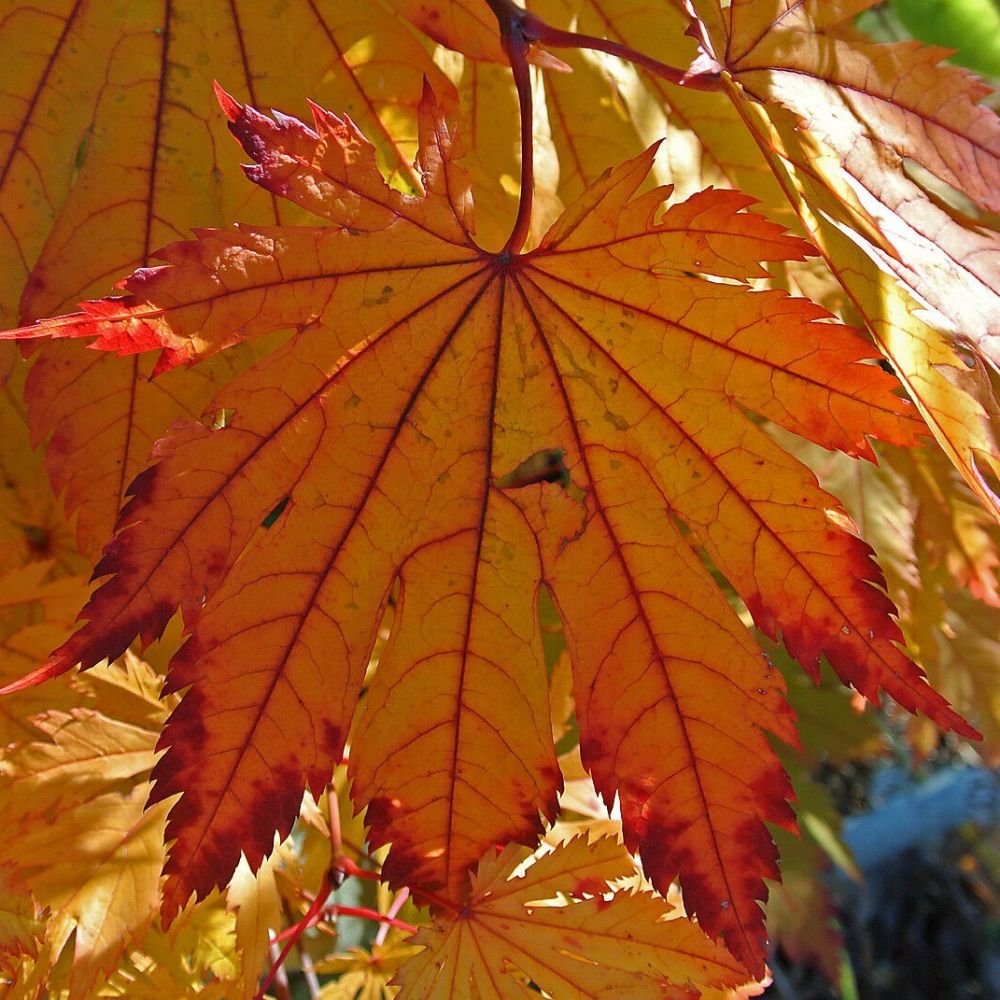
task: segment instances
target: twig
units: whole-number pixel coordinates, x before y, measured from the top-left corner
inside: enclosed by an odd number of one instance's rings
[[[502,259],[519,255],[529,234],[533,200],[533,102],[528,53],[533,45],[596,50],[629,61],[673,85],[704,91],[722,91],[721,67],[694,72],[671,66],[620,43],[603,38],[554,28],[540,18],[518,6],[511,0],[486,0],[498,20],[501,42],[511,68],[518,97],[520,122],[521,170],[518,210],[512,231],[501,254]],[[717,65],[710,60],[705,65],[712,67]]]
[[[515,5],[512,0],[486,0],[499,20],[502,37],[507,24],[507,32],[517,32],[529,45],[536,44],[558,48],[570,48],[589,49],[603,52],[632,63],[676,86],[706,91],[717,91],[723,89],[719,72],[702,72],[694,73],[664,63],[626,45],[596,36],[554,28],[539,17]]]
[[[287,938],[281,951],[273,962],[268,974],[265,979],[256,996],[255,1000],[262,1000],[268,988],[282,970],[283,964],[292,948],[304,931],[315,923],[314,918],[323,908],[332,890],[332,885],[330,879],[326,878],[320,891],[315,898],[304,916],[295,924],[280,935],[275,937],[274,942]]]
[[[380,876],[377,872],[362,868],[358,865],[349,857],[344,854],[334,859],[331,865],[331,869],[346,876],[352,876],[371,881],[381,881]]]
[[[295,940],[306,930],[320,922],[328,916],[351,916],[380,923],[384,923],[413,934],[418,928],[408,923],[366,907],[358,907],[340,904],[329,904],[319,911],[305,917],[298,923],[286,929],[275,937],[274,941]],[[306,926],[300,926],[304,921],[308,921]]]
[[[604,38],[556,29],[537,19],[537,40],[540,44],[558,48],[579,48],[595,50],[623,59],[641,67],[656,76],[676,86],[703,91],[718,91],[722,89],[720,72],[702,72],[692,73],[664,63],[625,45]]]
[[[404,886],[396,894],[385,915],[388,919],[381,923],[374,939],[374,945],[378,946],[383,944],[388,934],[389,928],[394,925],[389,923],[389,919],[395,919],[409,897],[409,888]]]

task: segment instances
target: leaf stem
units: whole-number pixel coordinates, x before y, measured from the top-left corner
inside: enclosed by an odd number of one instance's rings
[[[517,255],[523,247],[529,233],[533,199],[533,115],[532,94],[528,55],[533,40],[527,29],[535,19],[511,0],[486,0],[498,19],[501,41],[511,68],[518,97],[520,121],[521,171],[518,210],[512,231],[502,251],[506,255]]]
[[[351,876],[374,881],[380,881],[381,877],[378,872],[365,869],[361,867],[349,857],[345,855],[341,855],[332,862],[331,867],[333,870],[346,876]]]
[[[536,44],[557,48],[574,48],[600,51],[632,63],[676,86],[705,91],[718,91],[723,89],[720,70],[713,71],[705,69],[694,72],[669,65],[631,47],[602,37],[554,28],[539,17],[515,5],[512,0],[486,0],[500,23],[501,37],[516,33],[530,46]]]
[[[328,904],[318,911],[313,912],[312,908],[301,920],[274,937],[275,942],[287,941],[290,939],[293,944],[299,939],[304,931],[316,925],[328,916],[351,916],[361,919],[368,920],[414,933],[419,928],[407,922],[396,919],[392,913],[382,914],[373,909],[342,904]]]
[[[676,86],[703,91],[720,91],[722,87],[720,72],[693,72],[668,65],[628,46],[603,38],[575,32],[569,32],[554,28],[537,18],[533,18],[534,40],[543,45],[558,48],[573,48],[590,49],[603,52],[639,66],[656,76]]]
[[[390,926],[412,933],[416,932],[418,928],[410,923],[400,920],[389,914],[382,914],[375,910],[365,907],[356,907],[347,905],[331,904],[324,909],[317,919],[326,913],[344,916],[352,916]]]
[[[511,68],[518,97],[520,120],[521,171],[518,211],[512,231],[502,253],[513,256],[520,253],[529,233],[533,200],[533,101],[528,57],[532,46],[538,44],[555,48],[571,48],[596,50],[630,62],[673,85],[703,91],[718,91],[722,89],[721,69],[711,59],[698,71],[684,70],[664,63],[628,46],[605,38],[554,28],[537,16],[516,5],[513,0],[486,0],[498,21],[501,42]]]

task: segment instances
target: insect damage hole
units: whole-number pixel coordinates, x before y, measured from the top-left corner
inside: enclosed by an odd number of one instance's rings
[[[542,483],[558,483],[564,489],[568,490],[572,483],[570,475],[564,461],[566,452],[561,448],[548,448],[536,452],[523,461],[512,471],[496,479],[494,483],[495,487],[502,490],[523,488],[530,485]]]
[[[587,491],[574,482],[565,461],[566,451],[557,447],[539,450],[520,463],[514,470],[494,480],[493,486],[500,490],[519,489],[538,484],[556,484],[579,510],[581,517],[580,526],[563,538],[560,544],[560,550],[581,536],[589,521]]]
[[[266,530],[271,528],[285,510],[291,498],[286,496],[276,504],[276,505],[266,516],[261,523],[261,527]]]

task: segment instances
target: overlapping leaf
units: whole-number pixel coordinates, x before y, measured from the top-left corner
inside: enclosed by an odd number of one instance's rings
[[[1000,559],[1000,541],[996,524],[974,500],[942,455],[927,449],[902,450],[885,447],[879,467],[848,465],[829,455],[805,455],[827,487],[840,496],[875,549],[888,577],[889,591],[897,605],[908,645],[935,685],[971,717],[984,736],[980,750],[993,762],[1000,752],[1000,709],[995,698],[1000,610],[997,570]],[[912,730],[917,746],[928,751],[937,744],[937,735],[914,720]]]
[[[945,450],[982,501],[996,513],[1000,508],[986,469],[996,475],[1000,462],[995,431],[997,406],[980,358],[996,363],[994,341],[1000,306],[995,294],[1000,276],[1000,241],[984,220],[966,217],[945,204],[936,188],[921,188],[907,166],[912,163],[947,186],[956,187],[983,210],[994,209],[1000,166],[1000,127],[993,112],[974,103],[987,91],[963,70],[936,66],[944,52],[908,44],[873,46],[839,34],[844,20],[871,3],[802,3],[770,2],[734,3],[723,17],[712,3],[697,5],[705,21],[705,45],[738,82],[727,91],[804,226],[814,240]],[[915,313],[924,302],[938,310],[930,325]]]
[[[0,456],[0,571],[7,572],[37,560],[54,559],[63,570],[80,572],[85,564],[76,551],[75,539],[49,484],[42,455],[33,451],[24,416],[23,390],[24,380],[16,344],[2,344],[0,348],[0,380],[4,384],[0,396],[0,436],[3,446]]]
[[[217,894],[196,908],[188,908],[166,935],[156,923],[166,807],[144,810],[155,741],[173,699],[159,700],[160,679],[146,663],[129,654],[121,664],[99,668],[74,681],[74,696],[89,706],[68,712],[49,710],[22,721],[29,738],[5,747],[0,762],[0,843],[6,863],[0,870],[3,904],[0,914],[0,961],[16,985],[11,996],[32,996],[43,987],[70,997],[151,995],[141,989],[154,982],[170,996],[197,992],[209,976],[226,980],[217,995],[252,997],[255,993],[263,958],[247,939],[237,953],[229,942],[246,909],[249,936],[257,936],[262,918],[276,928],[281,920],[273,915],[261,917],[257,885],[251,876],[233,890],[233,902],[241,911],[234,919]],[[287,856],[279,851],[275,864]]]
[[[551,50],[573,73],[547,72],[535,80],[539,99],[544,98],[551,135],[558,157],[558,196],[568,204],[606,169],[658,139],[668,137],[655,168],[656,179],[674,185],[678,195],[689,195],[711,184],[735,187],[766,202],[769,212],[790,216],[779,189],[731,103],[719,94],[679,88],[599,51]],[[530,0],[523,6],[552,26],[607,39],[669,65],[684,66],[695,57],[698,49],[686,33],[690,18],[678,3],[622,3],[617,0]],[[386,0],[436,41],[465,56],[467,75],[506,59],[482,0]],[[483,177],[473,169],[474,187],[495,183],[495,171]],[[512,110],[517,106],[512,86],[506,103]]]
[[[52,559],[30,563],[0,575],[0,677],[5,684],[13,682],[38,662],[55,643],[61,643],[71,633],[79,599],[87,594],[86,582],[78,577],[52,580],[54,565]],[[0,746],[8,746],[18,741],[37,738],[37,730],[30,720],[38,713],[49,710],[69,711],[87,704],[68,676],[47,689],[29,689],[0,702]]]
[[[237,219],[262,223],[294,220],[295,209],[239,182],[236,156],[218,120],[209,112],[212,78],[225,79],[252,101],[291,107],[311,93],[348,109],[378,145],[383,166],[401,185],[413,184],[414,110],[425,77],[445,94],[449,84],[416,39],[376,0],[296,1],[275,6],[244,2],[217,5],[181,0],[111,6],[90,0],[8,4],[0,25],[0,310],[2,327],[71,307],[85,294],[105,294],[116,277],[148,262],[154,250],[199,225],[221,224]],[[80,547],[95,554],[109,537],[126,486],[146,463],[151,445],[176,420],[198,414],[239,363],[235,357],[217,366],[149,382],[145,360],[120,365],[71,345],[49,346],[35,362],[27,393],[33,441],[47,440],[46,466],[69,511],[77,510]],[[97,224],[103,238],[92,239]]]
[[[254,866],[293,822],[304,786],[320,791],[340,757],[390,587],[401,583],[392,634],[367,695],[350,760],[356,798],[368,805],[374,843],[392,842],[385,874],[458,900],[466,893],[465,873],[494,842],[533,839],[559,788],[536,606],[544,578],[565,620],[584,759],[604,796],[621,798],[626,840],[661,887],[680,872],[688,908],[754,972],[762,969],[764,878],[778,874],[765,820],[790,825],[789,788],[764,732],[795,739],[780,680],[764,660],[676,523],[681,521],[746,601],[758,622],[815,672],[822,654],[869,698],[883,690],[942,724],[970,733],[902,653],[877,568],[809,472],[765,436],[747,410],[848,454],[870,455],[867,433],[908,444],[921,427],[858,337],[811,304],[774,292],[750,292],[739,282],[766,274],[759,261],[802,258],[807,246],[746,209],[746,196],[711,190],[664,208],[664,189],[638,194],[653,161],[652,149],[595,182],[527,256],[485,253],[474,243],[471,196],[446,121],[428,97],[422,112],[421,194],[408,196],[384,184],[371,148],[351,123],[316,108],[314,129],[281,115],[272,121],[222,95],[232,129],[254,161],[249,178],[326,220],[327,226],[212,230],[164,252],[167,266],[139,271],[123,285],[126,295],[14,334],[97,338],[96,346],[124,353],[160,347],[162,370],[288,326],[300,332],[216,398],[224,425],[179,427],[159,447],[157,463],[139,479],[98,572],[109,575],[83,614],[90,621],[41,668],[38,678],[118,654],[136,634],[151,640],[180,605],[193,632],[171,666],[170,688],[191,687],[168,726],[153,798],[184,792],[171,815],[166,913],[230,877],[242,849]]]
[[[30,894],[19,890],[12,879],[13,867],[5,864],[0,870],[0,891],[2,898],[0,905],[0,970],[6,973],[12,973],[18,958],[22,956],[37,957],[39,944],[44,936],[43,918],[45,913],[32,898]]]
[[[396,987],[389,985],[395,978],[398,969],[420,949],[409,942],[408,937],[393,929],[384,943],[374,943],[370,952],[360,948],[326,960],[319,966],[321,972],[336,975],[336,979],[326,985],[320,995],[318,1000],[356,1000],[360,997],[366,1000],[394,1000],[399,995]]]
[[[811,173],[828,196],[817,207],[869,215],[896,252],[883,255],[882,260],[919,294],[955,322],[956,327],[988,356],[996,357],[993,341],[1000,304],[996,289],[1000,270],[1000,246],[995,235],[978,230],[973,220],[960,218],[929,198],[903,169],[906,161],[914,162],[948,185],[963,192],[982,211],[1000,208],[1000,128],[992,111],[975,103],[989,90],[964,70],[937,65],[947,52],[913,43],[874,45],[837,36],[836,28],[855,13],[872,5],[868,0],[791,3],[786,0],[734,2],[722,18],[713,4],[703,4],[714,51],[750,99],[781,105],[797,113],[808,129],[837,155],[833,170],[829,161],[794,160],[796,169]]]

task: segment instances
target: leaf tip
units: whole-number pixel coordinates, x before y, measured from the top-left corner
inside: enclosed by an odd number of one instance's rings
[[[0,687],[0,697],[15,693],[33,687],[67,672],[74,665],[64,657],[55,655],[40,666],[12,682]]]
[[[437,105],[437,98],[433,88],[426,74],[422,77],[421,96],[418,103],[421,110],[426,107],[431,109]]]
[[[243,109],[242,105],[220,85],[218,81],[213,80],[213,90],[220,106],[230,122],[235,122],[239,117]]]
[[[971,741],[980,742],[984,739],[980,731],[956,712],[951,711],[948,721],[949,727],[955,734]]]

